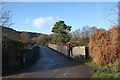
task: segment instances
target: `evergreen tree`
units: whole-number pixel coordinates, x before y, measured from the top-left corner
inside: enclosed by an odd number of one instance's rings
[[[69,41],[70,40],[70,36],[69,33],[71,29],[71,26],[66,25],[64,22],[65,21],[58,21],[58,23],[57,21],[52,29],[53,34],[54,32],[55,38],[55,42],[59,44],[63,43],[63,44]]]

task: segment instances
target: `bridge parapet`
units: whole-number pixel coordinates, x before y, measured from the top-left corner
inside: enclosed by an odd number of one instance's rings
[[[88,50],[86,46],[75,46],[77,47],[73,47],[73,56],[76,57],[83,57],[84,59],[88,58]],[[62,53],[67,56],[67,46],[58,45],[54,44],[49,44],[48,46],[53,49],[57,51]]]

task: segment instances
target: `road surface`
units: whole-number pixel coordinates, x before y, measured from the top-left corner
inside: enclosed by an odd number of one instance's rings
[[[73,61],[73,60],[66,57],[62,55],[61,55],[57,52],[47,47],[40,47],[39,59],[31,66],[24,69],[15,74],[7,76],[4,76],[4,78],[91,78],[93,72],[91,68],[87,66],[86,65],[79,62]]]

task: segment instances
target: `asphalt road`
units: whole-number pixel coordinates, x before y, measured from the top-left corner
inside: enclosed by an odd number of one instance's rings
[[[39,53],[40,55],[38,61],[37,61],[31,66],[29,66],[29,67],[22,70],[15,74],[7,76],[4,76],[4,78],[91,78],[93,72],[91,68],[87,66],[86,65],[79,62],[77,62],[62,55],[61,55],[55,51],[47,47],[40,47],[40,53]]]

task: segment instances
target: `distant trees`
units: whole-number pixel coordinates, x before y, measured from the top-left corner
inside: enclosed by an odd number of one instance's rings
[[[50,34],[49,36],[48,34],[48,43],[53,43],[55,41],[54,38],[54,34]]]
[[[20,39],[23,43],[27,43],[30,42],[30,37],[29,33],[23,32],[20,34]]]
[[[33,37],[32,39],[31,37],[31,41],[33,44],[37,44],[37,37]]]
[[[37,44],[43,46],[47,45],[48,41],[48,37],[45,35],[39,35],[37,39]]]
[[[52,29],[53,34],[54,32],[54,42],[58,43],[59,44],[63,43],[61,44],[63,44],[70,40],[70,36],[69,33],[71,29],[71,26],[69,26],[64,23],[64,21],[58,21],[58,23],[57,21]]]
[[[11,13],[10,15],[11,11],[9,10],[5,10],[5,7],[2,5],[5,3],[1,2],[0,3],[0,24],[1,26],[10,27],[13,23],[11,19]]]
[[[25,45],[26,46],[37,44],[38,45],[43,46],[47,45],[48,41],[49,40],[50,40],[48,36],[48,35],[43,34],[39,35],[38,35],[35,37],[31,37],[30,33],[24,32],[23,31],[20,35],[20,41],[22,41]]]
[[[90,36],[97,30],[97,27],[93,26],[93,27],[86,26],[81,29],[83,30],[78,29],[78,30],[72,32],[71,34],[72,38],[72,42],[76,44],[74,45],[87,45],[89,41]]]

